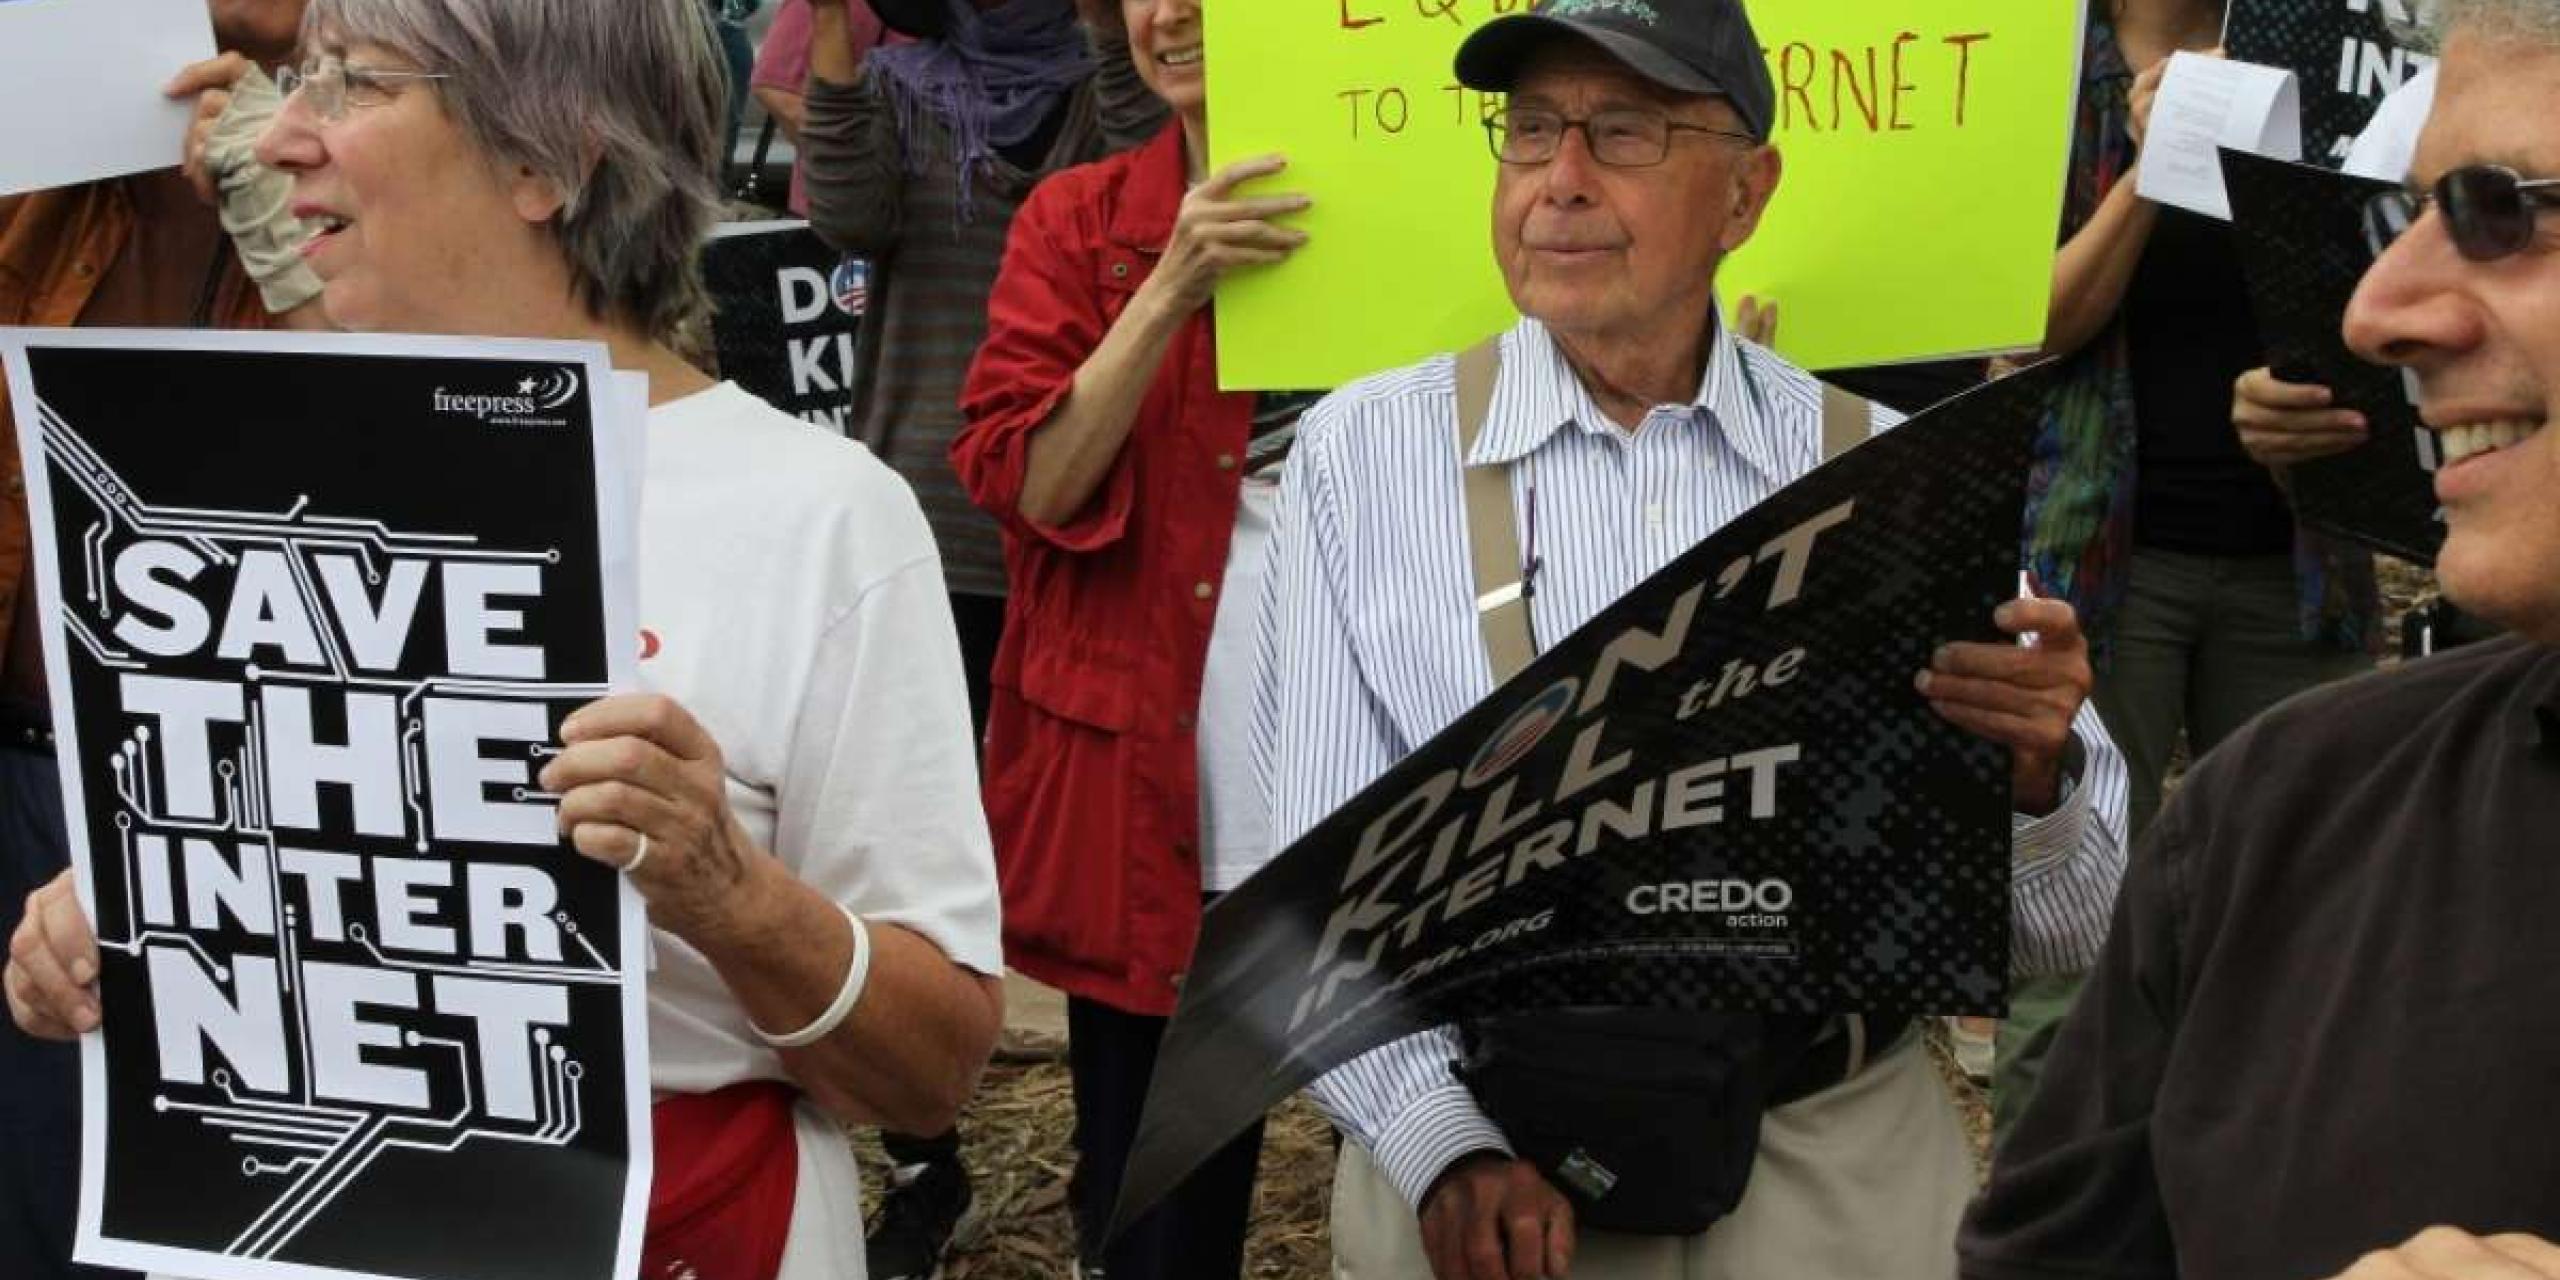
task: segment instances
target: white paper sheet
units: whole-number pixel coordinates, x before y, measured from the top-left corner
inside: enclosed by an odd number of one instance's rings
[[[2185,53],[2174,54],[2152,112],[2140,168],[2139,195],[2227,222],[2232,218],[2218,151],[2223,146],[2289,162],[2301,160],[2302,117],[2299,85],[2288,70]]]
[[[215,46],[204,0],[0,0],[0,196],[178,165],[193,103],[166,99],[162,88],[185,65],[214,56]]]

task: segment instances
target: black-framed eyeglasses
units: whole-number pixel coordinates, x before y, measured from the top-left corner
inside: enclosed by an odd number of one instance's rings
[[[2441,177],[2431,190],[2398,189],[2377,194],[2367,202],[2365,217],[2367,240],[2378,255],[2423,219],[2431,206],[2443,214],[2451,240],[2464,258],[2476,262],[2492,262],[2521,252],[2533,244],[2539,213],[2560,206],[2560,179],[2528,180],[2513,169],[2498,165],[2476,165],[2452,170]]]
[[[409,81],[450,79],[449,73],[377,69],[354,65],[335,55],[316,55],[295,66],[280,68],[274,77],[281,96],[290,99],[298,93],[321,120],[332,123],[343,119],[350,107],[373,107],[389,102],[400,85]]]
[[[1484,121],[1493,154],[1501,163],[1524,166],[1548,163],[1558,154],[1569,131],[1580,129],[1595,161],[1618,169],[1648,167],[1663,163],[1675,133],[1697,133],[1757,146],[1760,140],[1744,133],[1675,121],[1658,112],[1631,108],[1599,111],[1586,118],[1573,118],[1545,108],[1511,108],[1490,114]]]

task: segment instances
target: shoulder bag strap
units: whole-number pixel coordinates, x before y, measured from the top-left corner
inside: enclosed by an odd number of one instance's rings
[[[1869,401],[1825,382],[1823,386],[1823,460],[1827,462],[1846,453],[1867,441],[1872,434],[1873,408]]]
[[[1498,336],[1456,355],[1457,445],[1477,598],[1476,608],[1483,641],[1497,686],[1507,682],[1535,658],[1535,646],[1524,583],[1521,545],[1511,491],[1509,464],[1470,466],[1466,464],[1487,423],[1501,362]]]

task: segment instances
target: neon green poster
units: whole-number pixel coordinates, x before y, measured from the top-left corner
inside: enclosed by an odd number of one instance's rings
[[[1786,174],[1756,238],[1723,266],[1718,287],[1727,306],[1748,293],[1780,302],[1779,350],[1804,367],[1823,369],[2033,348],[2043,337],[2078,78],[2083,6],[2074,0],[1760,0],[1750,8],[1779,90],[1775,136]],[[1325,387],[1475,342],[1514,317],[1491,251],[1491,196],[1496,169],[1481,122],[1501,101],[1457,86],[1450,69],[1456,47],[1478,24],[1529,8],[1526,0],[1226,0],[1205,5],[1213,165],[1278,151],[1291,166],[1256,189],[1306,191],[1315,204],[1298,222],[1311,240],[1288,264],[1231,278],[1217,297],[1222,384],[1233,389]]]

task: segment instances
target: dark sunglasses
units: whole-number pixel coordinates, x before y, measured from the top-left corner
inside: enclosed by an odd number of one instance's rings
[[[2377,194],[2367,202],[2365,217],[2367,239],[2378,255],[2423,218],[2431,206],[2443,212],[2452,241],[2466,260],[2487,263],[2520,253],[2532,244],[2540,212],[2560,205],[2560,180],[2528,180],[2513,169],[2496,165],[2476,165],[2449,171],[2428,192],[2402,188]]]

